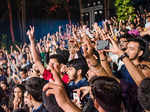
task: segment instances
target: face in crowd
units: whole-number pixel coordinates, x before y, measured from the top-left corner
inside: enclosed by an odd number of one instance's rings
[[[24,103],[30,107],[32,107],[33,106],[31,101],[31,97],[27,91],[24,93]]]
[[[2,82],[1,81],[0,86],[4,91],[7,90],[7,86],[6,83]]]
[[[19,87],[15,87],[17,88],[14,88],[14,96],[20,98],[21,98],[23,93],[21,89]]]
[[[121,38],[119,41],[120,48],[123,50],[125,50],[127,47],[128,42],[126,38]]]
[[[126,52],[128,55],[130,60],[134,60],[141,56],[143,53],[143,52],[144,51],[140,50],[140,46],[139,43],[132,41],[128,43],[127,46]]]
[[[67,72],[68,75],[70,80],[72,81],[76,79],[77,77],[77,72],[75,68],[73,67],[68,67]]]

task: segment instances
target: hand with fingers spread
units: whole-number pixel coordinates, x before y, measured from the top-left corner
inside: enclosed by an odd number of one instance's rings
[[[108,49],[110,50],[104,50],[107,52],[112,52],[112,53],[117,55],[120,56],[125,53],[119,48],[119,47],[115,41],[109,36],[108,37],[112,44],[112,48]]]
[[[30,28],[27,32],[27,34],[29,38],[30,42],[34,41],[34,26],[30,26]]]
[[[93,54],[93,48],[89,39],[86,35],[85,35],[83,39],[84,44],[82,46],[85,58],[91,58],[91,57]]]

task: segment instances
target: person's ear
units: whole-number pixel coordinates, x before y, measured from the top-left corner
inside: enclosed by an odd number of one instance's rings
[[[29,93],[29,98],[31,102],[33,99],[33,98]]]
[[[143,55],[143,51],[141,50],[138,55],[138,56],[142,56]]]
[[[78,72],[76,73],[80,75],[82,72],[82,70],[81,69],[77,71]]]

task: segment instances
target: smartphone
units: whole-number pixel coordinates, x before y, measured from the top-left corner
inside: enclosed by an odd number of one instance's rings
[[[95,43],[97,43],[96,46],[97,50],[102,50],[110,48],[109,47],[109,41],[107,40],[99,40]]]
[[[75,92],[73,92],[73,100],[77,102],[77,104],[80,104],[81,102],[79,95]]]

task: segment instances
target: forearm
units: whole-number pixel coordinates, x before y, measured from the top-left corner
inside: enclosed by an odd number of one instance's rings
[[[16,47],[19,51],[21,54],[22,51],[20,47],[16,45]]]
[[[68,102],[64,103],[64,105],[60,106],[65,112],[81,112],[81,110],[75,105],[70,101],[66,101]]]
[[[37,65],[39,70],[42,75],[44,71],[44,66],[42,64],[40,60],[40,58],[36,50],[35,44],[34,41],[31,41],[31,53],[33,58],[33,62]]]
[[[136,83],[138,86],[145,77],[142,71],[137,68],[131,61],[128,57],[124,57],[126,58],[122,58],[124,59],[122,60],[124,63],[128,71],[133,79]],[[123,54],[123,53],[124,52],[120,53]],[[121,56],[121,55],[120,54],[120,56]]]
[[[107,60],[107,58],[100,58],[101,60],[100,59],[101,65],[107,73],[109,76],[113,76],[113,74],[109,64]]]
[[[42,50],[40,45],[37,45],[38,49],[40,52],[41,54],[42,52]]]
[[[38,61],[40,61],[40,58],[36,50],[36,46],[34,41],[32,41],[31,44],[31,52],[33,59],[35,63]]]

